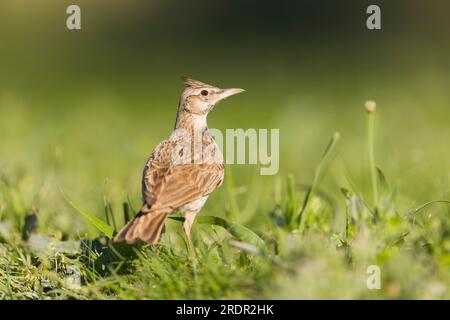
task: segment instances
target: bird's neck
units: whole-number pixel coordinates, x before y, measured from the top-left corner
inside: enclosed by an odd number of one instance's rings
[[[203,132],[204,131],[208,129],[207,124],[207,114],[198,114],[192,113],[185,111],[180,111],[177,116],[175,127],[175,129],[183,129]]]

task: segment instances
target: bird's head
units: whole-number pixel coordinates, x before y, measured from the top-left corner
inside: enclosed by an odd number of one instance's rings
[[[179,111],[182,111],[197,115],[207,115],[210,110],[219,102],[233,95],[243,92],[245,90],[238,88],[221,89],[217,87],[195,80],[185,77],[181,77],[186,87],[182,93],[180,100],[180,107]]]

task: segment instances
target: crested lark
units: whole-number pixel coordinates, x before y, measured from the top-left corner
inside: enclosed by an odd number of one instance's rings
[[[190,246],[192,247],[190,233],[192,225],[197,214],[201,209],[211,192],[220,186],[224,177],[223,157],[219,148],[208,131],[206,117],[216,103],[230,96],[245,91],[237,88],[221,89],[202,82],[187,78],[183,78],[186,87],[182,93],[179,104],[174,131],[169,138],[161,142],[153,151],[144,168],[142,184],[143,206],[135,218],[124,226],[115,237],[113,241],[125,241],[130,244],[140,239],[154,245],[158,242],[163,231],[165,219],[169,214],[179,211],[183,213],[185,218],[183,227]]]

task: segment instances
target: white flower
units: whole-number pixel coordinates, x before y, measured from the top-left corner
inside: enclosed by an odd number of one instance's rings
[[[374,113],[376,109],[376,102],[371,100],[369,100],[365,102],[365,107],[368,113]]]

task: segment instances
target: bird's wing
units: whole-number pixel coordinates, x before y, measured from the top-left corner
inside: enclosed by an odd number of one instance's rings
[[[155,192],[156,188],[164,178],[168,172],[169,168],[173,166],[173,162],[171,156],[173,150],[177,142],[169,138],[161,142],[154,150],[148,160],[145,167],[143,172],[142,187],[142,191],[143,199],[147,204],[152,205],[155,201]]]
[[[210,193],[220,186],[223,180],[224,174],[224,169],[223,164],[179,164],[166,169],[161,168],[152,170],[154,177],[161,177],[153,180],[155,183],[150,195],[153,198],[152,207],[156,208],[167,208],[176,209],[188,203],[198,199]]]
[[[174,209],[208,194],[221,185],[224,175],[224,167],[222,163],[178,164],[174,164],[172,158],[172,152],[179,141],[178,139],[168,139],[159,144],[155,149],[144,170],[142,187],[144,201],[148,204],[155,208],[170,208]]]

